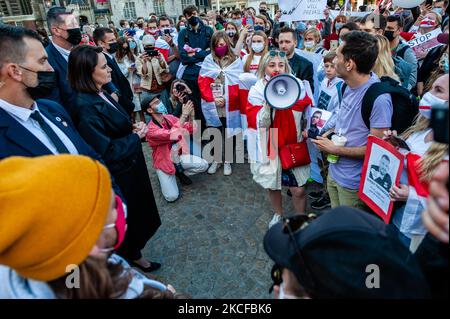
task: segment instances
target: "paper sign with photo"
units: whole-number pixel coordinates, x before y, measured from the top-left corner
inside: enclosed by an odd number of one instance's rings
[[[214,98],[222,98],[224,94],[224,88],[222,84],[213,84],[211,85],[212,93]]]
[[[367,148],[363,167],[359,192],[359,197],[377,214],[388,224],[391,218],[393,203],[390,198],[389,193],[393,185],[398,186],[401,174],[404,164],[404,156],[399,152],[389,143],[371,135],[368,140]]]
[[[311,109],[308,116],[308,137],[311,138],[315,138],[319,135],[320,135],[322,128],[326,125],[327,121],[331,118],[332,114],[333,113],[317,108],[311,108]]]

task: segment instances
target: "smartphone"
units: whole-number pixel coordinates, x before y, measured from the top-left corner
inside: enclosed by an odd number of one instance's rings
[[[427,5],[425,6],[432,6],[433,4],[433,0],[426,0],[425,4]]]
[[[338,40],[331,40],[330,43],[330,50],[332,51],[336,51],[339,45],[339,44]]]
[[[170,37],[171,34],[171,30],[169,29],[165,29],[164,32],[165,35],[169,35]]]
[[[433,130],[434,136],[434,141],[445,144],[449,144],[449,123],[448,125],[449,117],[449,105],[447,101],[446,103],[438,105],[432,107],[431,115],[430,126]]]

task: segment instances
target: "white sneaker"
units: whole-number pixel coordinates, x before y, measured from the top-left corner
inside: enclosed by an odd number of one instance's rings
[[[276,224],[281,221],[282,221],[282,216],[277,214],[274,214],[273,218],[272,219],[269,224],[269,229]]]
[[[208,174],[212,174],[211,175],[216,173],[218,168],[222,165],[221,164],[214,161],[209,168],[207,172]]]
[[[230,176],[232,173],[232,168],[230,163],[224,163],[224,176]]]

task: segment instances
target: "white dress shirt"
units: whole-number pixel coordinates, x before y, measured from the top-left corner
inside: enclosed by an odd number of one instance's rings
[[[31,114],[36,111],[40,111],[35,101],[32,109],[29,109],[13,105],[9,103],[4,100],[0,99],[0,107],[4,110],[16,120],[23,126],[40,141],[54,154],[59,154],[59,153],[53,143],[50,139],[42,129],[39,123],[30,117]],[[53,130],[63,143],[71,154],[78,155],[79,153],[75,146],[63,131],[59,128],[42,113],[40,112],[41,115],[45,121]],[[57,117],[56,120],[61,121],[63,120]]]
[[[52,43],[60,54],[62,55],[64,59],[68,62],[69,56],[71,52],[70,50],[67,50],[59,46],[52,41]]]

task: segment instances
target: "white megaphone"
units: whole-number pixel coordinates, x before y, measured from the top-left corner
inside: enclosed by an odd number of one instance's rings
[[[424,0],[393,0],[393,5],[396,6],[407,9],[416,7],[420,5],[420,4],[424,2]]]
[[[288,109],[295,105],[301,98],[303,92],[302,93],[302,88],[298,80],[293,75],[287,74],[284,74],[273,77],[267,84],[264,93],[265,99],[270,107],[275,109],[282,110]]]

